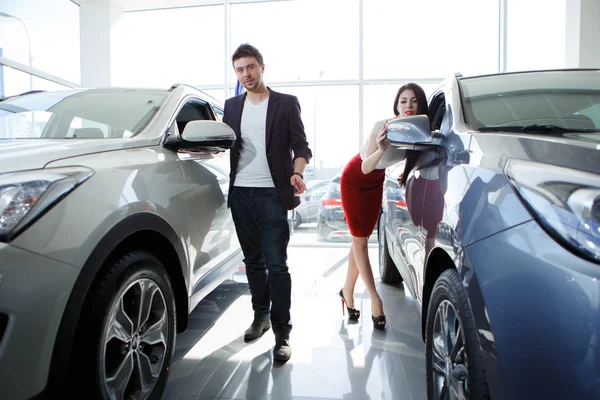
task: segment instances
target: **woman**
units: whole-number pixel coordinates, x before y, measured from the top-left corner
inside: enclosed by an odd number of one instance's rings
[[[340,182],[342,205],[352,238],[352,242],[349,254],[346,281],[339,293],[343,305],[348,311],[350,320],[358,320],[360,312],[354,308],[353,292],[359,273],[363,279],[372,303],[372,318],[375,329],[385,330],[386,321],[382,301],[376,290],[371,266],[368,255],[368,240],[374,229],[380,213],[382,200],[385,169],[404,159],[406,152],[390,147],[386,134],[388,120],[376,122],[364,148],[348,162],[342,173]],[[394,113],[398,118],[420,114],[428,114],[427,100],[423,90],[418,84],[410,83],[399,88],[394,103]]]

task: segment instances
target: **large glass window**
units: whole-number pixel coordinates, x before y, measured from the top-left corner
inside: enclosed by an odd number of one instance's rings
[[[364,141],[366,141],[368,136],[371,131],[374,124],[378,121],[385,119],[394,117],[393,109],[393,105],[397,92],[403,84],[374,84],[372,85],[365,85],[364,90],[364,109],[363,113],[364,117],[363,123]],[[425,83],[415,82],[423,88],[427,97],[431,96],[435,90],[439,87],[439,83]]]
[[[564,68],[565,64],[565,35],[566,13],[566,0],[530,0],[526,1],[509,1],[507,13],[507,70],[511,71]],[[539,14],[543,9],[543,17]]]
[[[443,78],[458,71],[466,75],[497,72],[498,64],[498,21],[499,9],[497,1],[466,0],[424,0],[420,1],[398,0],[364,0],[364,75],[366,79],[402,77],[419,78]]]
[[[199,85],[219,84],[224,83],[224,6],[218,5],[125,13],[111,31],[111,74],[112,84],[116,86],[133,86],[167,88],[177,82]]]
[[[29,65],[29,50],[31,49],[32,67],[73,82],[80,82],[80,41],[79,8],[73,1],[57,0],[1,0],[0,5],[0,11],[18,18],[0,16],[0,46],[3,56],[25,65]],[[28,84],[26,90],[30,90]]]
[[[343,167],[359,150],[358,86],[346,86],[279,87],[272,89],[297,96],[302,110],[302,118],[309,145],[313,153],[312,167],[319,169],[331,169],[340,172]]]
[[[231,51],[233,52],[240,44],[248,42],[258,48],[263,55],[265,66],[265,79],[271,82],[280,81],[307,81],[341,79],[358,79],[358,0],[297,0],[242,4],[232,4],[231,9]],[[232,71],[232,83],[237,79]]]
[[[0,69],[2,69],[2,73],[0,76],[0,94],[4,97],[12,96],[27,92],[30,90],[30,83],[33,90],[60,90],[67,89],[67,87],[51,81],[34,76],[12,68],[0,65]]]
[[[198,88],[200,89],[207,95],[211,97],[219,102],[223,105],[224,105],[225,99],[225,93],[224,89],[206,89]]]

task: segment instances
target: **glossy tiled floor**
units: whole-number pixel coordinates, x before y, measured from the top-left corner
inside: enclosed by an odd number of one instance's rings
[[[253,343],[244,344],[243,333],[252,320],[249,292],[243,274],[238,274],[215,290],[191,315],[190,329],[177,338],[176,361],[172,369],[163,399],[306,399],[408,399],[418,400],[426,398],[424,376],[424,345],[420,337],[419,318],[413,301],[404,289],[381,284],[376,273],[376,277],[388,319],[388,326],[385,332],[374,331],[370,317],[370,304],[360,278],[355,295],[356,306],[362,313],[359,323],[351,324],[342,315],[341,303],[336,294],[344,281],[348,249],[343,247],[312,247],[299,244],[290,246],[288,253],[293,285],[292,306],[292,318],[294,326],[291,336],[293,354],[290,361],[282,365],[273,364],[271,352],[274,341],[272,330]],[[370,249],[371,260],[377,270],[377,247]]]

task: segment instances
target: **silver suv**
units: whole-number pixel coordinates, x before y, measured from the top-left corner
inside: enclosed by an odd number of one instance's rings
[[[177,85],[168,90],[130,89],[80,89],[23,95],[0,102],[0,294],[0,386],[3,398],[17,400],[47,393],[73,398],[158,398],[163,391],[174,348],[175,333],[186,329],[188,314],[200,300],[241,265],[242,256],[226,201],[229,182],[229,151],[236,137],[232,130],[220,120],[222,110],[217,102],[190,86]]]

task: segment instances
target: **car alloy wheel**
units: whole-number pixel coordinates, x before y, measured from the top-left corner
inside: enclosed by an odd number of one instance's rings
[[[294,225],[294,229],[298,228],[303,222],[300,214],[298,213],[295,214]]]
[[[104,387],[109,398],[120,399],[130,396],[137,399],[145,399],[150,395],[160,376],[168,347],[169,329],[169,322],[165,297],[161,289],[152,279],[142,278],[132,282],[119,295],[112,305],[102,338],[103,347],[101,355],[102,359]]]
[[[450,268],[443,271],[434,284],[427,309],[426,320],[425,344],[426,350],[426,377],[428,400],[489,400],[490,396],[475,322],[468,298],[460,277],[456,269]]]
[[[85,302],[78,325],[78,330],[73,346],[74,352],[68,398],[103,400],[159,400],[164,391],[174,350],[176,329],[176,312],[175,297],[167,270],[156,256],[145,250],[134,250],[124,254],[112,256],[98,275]]]
[[[444,300],[439,305],[436,311],[433,332],[433,366],[434,382],[436,398],[442,400],[446,399],[457,400],[469,399],[468,360],[465,350],[464,339],[464,332],[463,327],[455,309],[450,301]]]

